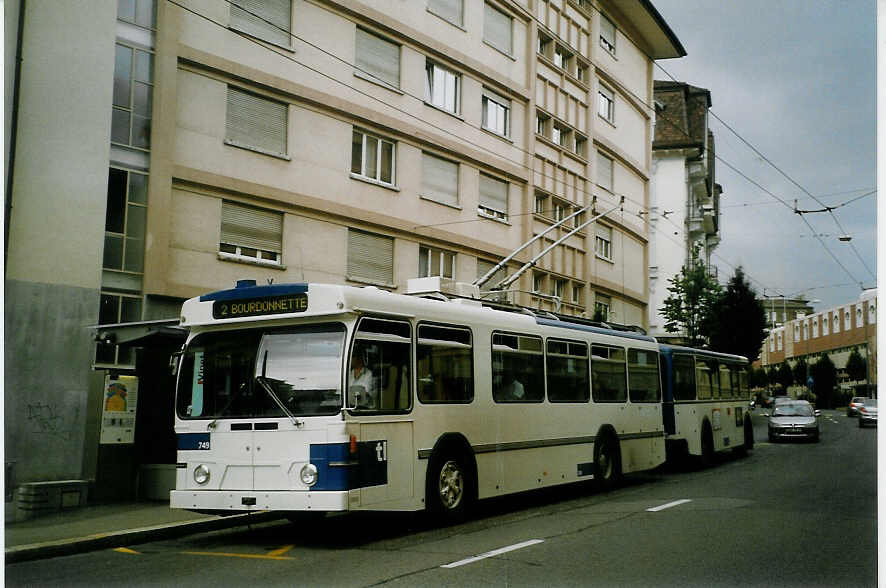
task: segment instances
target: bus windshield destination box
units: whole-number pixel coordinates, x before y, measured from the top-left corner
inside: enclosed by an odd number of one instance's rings
[[[212,314],[215,319],[237,318],[267,315],[306,312],[308,305],[308,297],[306,293],[236,300],[217,300],[213,302]]]

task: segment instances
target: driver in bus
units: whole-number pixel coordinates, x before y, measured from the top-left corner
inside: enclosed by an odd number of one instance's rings
[[[360,348],[355,347],[352,355],[349,373],[349,393],[353,400],[354,407],[373,409],[377,408],[377,397],[378,393],[372,371],[365,366],[364,357],[365,350]]]

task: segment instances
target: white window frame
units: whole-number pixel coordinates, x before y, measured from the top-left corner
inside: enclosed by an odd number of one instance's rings
[[[572,284],[571,303],[575,305],[581,305],[581,296],[583,288],[579,283],[573,282]]]
[[[615,96],[612,90],[601,84],[598,89],[598,94],[597,115],[601,118],[612,124],[615,124]]]
[[[540,214],[547,216],[548,215],[547,204],[549,195],[541,192],[536,192],[535,197],[535,207],[534,209],[535,213]]]
[[[501,136],[506,137],[510,137],[511,105],[510,100],[506,99],[491,91],[484,88],[482,96],[482,128]]]
[[[419,249],[419,266],[418,277],[433,277],[454,278],[456,265],[456,253],[451,251],[443,250],[438,248],[421,245]]]
[[[608,321],[611,313],[611,297],[598,293],[595,295],[594,314],[596,314],[597,309],[601,309],[603,315],[604,321]]]
[[[616,55],[617,30],[613,22],[601,13],[600,16],[600,34],[599,41],[602,48],[614,56]]]
[[[587,137],[579,133],[575,132],[574,137],[573,150],[575,154],[583,158],[587,158],[587,148],[588,142]]]
[[[388,187],[396,187],[396,173],[397,145],[395,141],[381,137],[359,128],[354,128],[352,136],[352,148],[351,177]],[[376,157],[375,170],[376,176],[374,177],[368,174],[367,165],[367,145],[371,142],[375,142],[376,146],[375,153]],[[382,167],[384,146],[388,145],[391,149],[390,182],[383,180]],[[360,171],[354,171],[353,135],[361,134],[361,148]]]
[[[549,138],[549,130],[551,126],[551,116],[538,110],[536,112],[536,124],[535,126],[536,134]]]
[[[832,332],[837,335],[840,331],[840,311],[834,311],[832,315],[831,325],[832,327]]]
[[[613,231],[611,227],[597,223],[596,225],[595,238],[595,256],[606,261],[613,262],[612,251],[612,247]]]
[[[562,301],[564,292],[565,292],[568,280],[560,278],[555,278],[551,280],[551,295],[557,297]]]
[[[456,115],[460,113],[461,87],[461,78],[460,74],[433,61],[426,59],[425,74],[425,102],[434,107]]]

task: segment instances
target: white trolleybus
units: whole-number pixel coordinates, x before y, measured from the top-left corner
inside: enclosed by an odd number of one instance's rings
[[[181,322],[191,330],[179,361],[175,419],[178,448],[176,489],[171,493],[171,507],[204,511],[276,511],[429,510],[446,519],[457,519],[478,499],[590,479],[608,488],[624,473],[652,469],[665,461],[665,446],[657,342],[651,337],[626,329],[603,328],[584,321],[512,307],[505,311],[466,297],[399,295],[371,287],[311,284],[256,285],[244,280],[234,288],[190,299],[183,306]],[[410,280],[410,289],[421,289],[424,280]]]
[[[690,455],[701,457],[703,461],[709,463],[715,453],[731,449],[748,450],[754,448],[753,426],[747,410],[750,394],[748,383],[748,361],[745,357],[684,347],[660,344],[660,355],[663,390],[663,418],[669,455],[680,456]]]

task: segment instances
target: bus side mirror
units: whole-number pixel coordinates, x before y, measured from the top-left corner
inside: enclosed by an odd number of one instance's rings
[[[169,364],[170,372],[173,376],[177,375],[180,365],[181,360],[183,353],[180,351],[173,353],[170,357]]]

